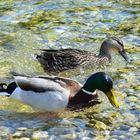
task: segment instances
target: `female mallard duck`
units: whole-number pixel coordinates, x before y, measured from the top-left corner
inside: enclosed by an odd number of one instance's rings
[[[22,76],[14,76],[15,80],[15,81],[11,83],[6,87],[8,88],[4,88],[5,84],[1,83],[0,88],[1,95],[5,95],[14,98],[23,102],[35,108],[46,111],[58,111],[63,109],[67,107],[74,107],[80,105],[87,105],[91,103],[96,97],[97,99],[97,95],[95,91],[97,89],[105,93],[105,94],[108,98],[111,104],[115,107],[119,107],[119,105],[113,92],[112,91],[113,87],[113,83],[111,77],[109,77],[106,73],[102,72],[98,72],[98,73],[93,74],[88,78],[86,82],[83,86],[79,83],[73,80],[67,78],[57,77],[49,77],[39,76],[31,78],[30,77]]]
[[[104,65],[110,62],[111,62],[111,50],[117,50],[122,57],[127,61],[127,56],[125,52],[123,43],[119,38],[115,37],[111,37],[103,41],[99,53],[100,54],[96,56],[93,52],[89,52],[84,50],[73,49],[69,49],[51,50],[41,49],[42,53],[36,57],[43,67],[45,71],[46,70],[50,72],[55,71],[57,71],[58,72],[75,68],[81,65],[86,65],[90,64],[94,66],[99,66]]]

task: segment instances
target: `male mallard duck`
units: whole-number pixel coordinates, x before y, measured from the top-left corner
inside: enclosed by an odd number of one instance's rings
[[[35,108],[46,111],[58,111],[63,109],[67,107],[72,107],[80,105],[86,105],[88,104],[97,97],[96,90],[97,89],[105,93],[105,94],[108,98],[111,104],[115,107],[119,107],[119,105],[113,92],[112,93],[113,85],[112,78],[105,73],[103,72],[99,72],[94,74],[93,74],[88,78],[86,82],[83,86],[79,83],[73,80],[67,78],[59,77],[50,77],[38,76],[34,77],[18,76],[14,76],[15,80],[15,81],[11,83],[6,87],[8,88],[4,88],[5,84],[1,83],[0,88],[1,95],[5,95],[14,98],[23,102]]]
[[[72,69],[77,67],[81,65],[85,65],[90,64],[94,66],[99,66],[104,65],[110,62],[111,62],[111,50],[117,50],[122,57],[127,61],[127,56],[125,52],[123,43],[119,38],[115,37],[111,37],[103,41],[99,53],[100,54],[96,56],[93,52],[89,52],[84,50],[73,49],[69,49],[51,50],[41,49],[42,53],[36,57],[43,67],[44,69],[50,72],[55,71],[62,71]]]

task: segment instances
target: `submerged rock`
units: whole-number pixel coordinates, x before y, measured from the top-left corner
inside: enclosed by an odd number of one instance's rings
[[[46,132],[42,131],[35,131],[34,133],[33,131],[32,140],[34,140],[47,139],[49,137],[48,132],[44,131]]]
[[[11,133],[9,128],[4,126],[0,126],[0,139],[1,137],[5,138],[6,137]]]
[[[86,125],[89,127],[90,127],[94,128],[98,130],[106,130],[107,128],[106,124],[105,124],[102,122],[101,122],[93,119],[88,122],[90,123]]]
[[[129,130],[129,132],[135,132],[139,131],[137,127],[131,127]]]
[[[28,131],[16,131],[13,135],[12,133],[12,138],[16,138],[27,137],[31,137],[32,133],[33,132],[31,132],[27,130]]]

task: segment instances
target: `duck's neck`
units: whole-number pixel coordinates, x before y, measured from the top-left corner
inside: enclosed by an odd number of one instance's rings
[[[80,90],[76,95],[71,98],[70,98],[68,106],[71,107],[71,106],[80,105],[88,104],[91,100],[97,97],[97,94],[89,94],[82,89],[80,89]]]
[[[100,55],[96,56],[100,58],[107,57],[110,62],[111,60],[111,55],[109,49],[110,48],[107,48],[105,43],[104,42],[101,46],[99,53],[99,54]]]
[[[79,91],[76,95],[71,98],[70,99],[69,106],[71,106],[81,104],[86,104],[92,100],[93,99],[97,97],[97,94],[95,93],[95,89],[89,88],[90,86],[87,84],[85,84]]]

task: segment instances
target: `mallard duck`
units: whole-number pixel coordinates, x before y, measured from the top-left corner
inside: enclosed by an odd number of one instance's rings
[[[75,81],[71,79],[60,77],[56,77],[38,76],[34,77],[20,76],[14,76],[14,81],[9,84],[5,88],[6,84],[1,82],[0,87],[0,94],[8,96],[12,98],[14,98],[23,102],[35,108],[45,111],[58,111],[64,109],[68,107],[69,108],[80,105],[87,105],[91,103],[96,97],[97,99],[96,89],[97,89],[105,93],[105,94],[108,98],[110,102],[113,106],[118,108],[119,106],[118,102],[113,92],[112,91],[113,87],[113,83],[111,77],[105,73],[103,72],[100,72],[93,74],[89,77],[84,85],[82,85],[78,82]]]
[[[43,67],[45,71],[54,72],[54,71],[59,72],[66,70],[72,69],[77,67],[81,65],[87,65],[89,64],[95,66],[99,66],[109,64],[107,63],[111,62],[111,50],[115,51],[116,50],[127,62],[127,57],[126,52],[125,52],[123,43],[119,38],[115,37],[111,37],[103,41],[99,53],[100,54],[96,56],[93,52],[89,52],[84,50],[74,49],[67,49],[53,50],[41,49],[41,54],[36,57]]]

